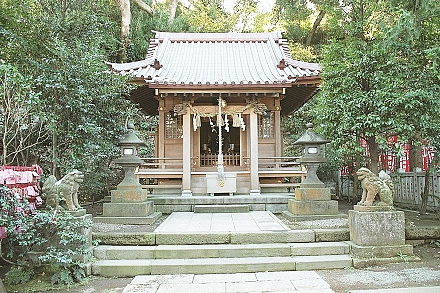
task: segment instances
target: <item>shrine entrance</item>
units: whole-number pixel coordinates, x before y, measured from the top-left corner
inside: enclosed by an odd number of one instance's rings
[[[219,135],[218,134],[219,128],[216,123],[215,119],[203,118],[202,120],[200,132],[200,167],[213,167],[217,166],[218,156]],[[237,127],[230,127],[228,132],[223,126],[222,129],[222,134],[223,144],[222,142],[223,164],[226,166],[240,166],[240,138],[241,128]]]

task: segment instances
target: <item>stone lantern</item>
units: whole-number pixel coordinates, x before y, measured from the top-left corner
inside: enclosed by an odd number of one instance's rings
[[[346,215],[342,215],[338,213],[338,202],[331,199],[331,193],[329,188],[325,188],[325,184],[318,179],[316,172],[319,166],[327,160],[321,154],[320,147],[330,141],[312,131],[313,124],[308,123],[306,132],[293,144],[303,146],[303,154],[299,161],[306,167],[307,171],[306,179],[300,185],[300,187],[295,189],[295,199],[288,199],[288,207],[289,211],[284,213],[286,217],[293,221],[300,220],[310,220],[332,218],[346,217]]]
[[[161,213],[154,211],[154,205],[152,201],[147,201],[147,195],[148,191],[142,187],[135,175],[135,169],[144,162],[137,156],[139,148],[146,144],[135,135],[133,123],[128,125],[128,133],[120,140],[118,144],[121,148],[121,156],[112,162],[122,167],[125,173],[124,179],[117,186],[116,190],[111,190],[111,202],[103,204],[103,217],[94,217],[94,222],[118,224],[149,224],[153,223],[160,217]]]
[[[296,141],[292,144],[303,146],[303,154],[299,161],[301,163],[306,167],[307,171],[307,175],[305,180],[301,183],[300,188],[324,188],[324,183],[320,181],[317,176],[316,172],[319,166],[323,163],[327,161],[321,154],[320,147],[324,144],[331,142],[318,134],[313,131],[312,132],[313,124],[309,122],[306,126],[307,128],[306,132]]]
[[[123,181],[119,184],[118,183],[117,189],[141,189],[141,185],[138,180],[135,176],[134,172],[136,167],[140,166],[144,162],[137,156],[139,147],[147,145],[143,141],[138,138],[134,131],[134,125],[130,123],[127,128],[128,128],[129,132],[120,140],[118,144],[121,148],[121,157],[114,160],[114,163],[121,166],[124,170],[125,174]]]

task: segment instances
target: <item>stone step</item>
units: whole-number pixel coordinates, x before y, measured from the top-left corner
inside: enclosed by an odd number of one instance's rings
[[[160,259],[184,259],[207,258],[234,258],[257,257],[273,257],[296,256],[338,255],[349,254],[349,244],[342,242],[324,242],[322,243],[284,243],[262,244],[237,244],[215,245],[170,245],[148,246],[112,246],[102,245],[95,248],[94,255],[97,259]]]
[[[214,205],[195,205],[194,208],[194,212],[197,213],[245,213],[249,212],[249,205],[240,205],[234,204],[220,205],[216,204]]]
[[[245,244],[252,243],[256,244],[267,243],[296,243],[321,242],[336,242],[349,240],[349,232],[348,228],[343,228],[339,229],[325,229],[280,231],[254,232],[211,232],[189,233],[161,233],[155,232],[151,233],[139,232],[119,232],[107,233],[105,232],[93,233],[93,240],[98,240],[100,244],[107,245],[177,245],[194,244],[198,245],[205,244]]]
[[[158,212],[154,212],[146,216],[115,216],[117,217],[110,216],[109,217],[103,216],[98,216],[93,218],[94,223],[116,224],[136,225],[140,225],[153,224],[158,219],[161,217],[162,213]]]
[[[241,258],[218,258],[184,259],[147,259],[125,260],[100,260],[92,264],[92,273],[96,275],[107,276],[132,277],[138,275],[159,274],[191,274],[224,273],[240,273],[253,272],[276,271],[311,270],[340,268],[344,268],[352,265],[352,259],[346,255],[332,255],[328,256],[307,256],[285,257],[263,257]]]

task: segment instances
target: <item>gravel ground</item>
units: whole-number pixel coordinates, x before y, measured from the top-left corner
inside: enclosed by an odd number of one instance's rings
[[[395,288],[423,287],[428,286],[440,286],[440,248],[432,244],[427,244],[414,247],[414,253],[422,260],[419,262],[405,262],[378,266],[374,266],[362,269],[353,269],[355,268],[326,270],[316,271],[331,287],[337,293],[345,293],[351,290]]]

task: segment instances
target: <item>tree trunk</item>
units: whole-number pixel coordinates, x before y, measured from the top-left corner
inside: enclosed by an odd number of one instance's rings
[[[177,7],[179,0],[170,0],[169,9],[169,18],[168,20],[170,24],[175,18],[175,14],[176,14]]]
[[[356,204],[358,201],[359,186],[359,182],[358,178],[356,174],[354,174],[353,185],[353,202]],[[355,173],[360,167],[360,156],[359,152],[356,152],[356,156],[355,163],[353,170]]]
[[[120,10],[121,14],[121,42],[122,44],[120,56],[121,62],[125,62],[127,59],[127,49],[130,42],[129,39],[130,27],[131,21],[131,17],[130,0],[115,0]]]
[[[370,157],[370,169],[374,174],[378,175],[378,162],[379,152],[377,142],[374,136],[372,137],[367,138],[367,142],[369,147]]]
[[[321,10],[318,15],[314,22],[313,26],[311,30],[308,35],[307,42],[306,40],[306,45],[307,47],[310,46],[312,42],[317,29],[319,26],[322,20],[325,15],[325,11]]]
[[[422,170],[423,166],[422,151],[422,147],[419,145],[417,145],[413,142],[416,141],[421,142],[422,140],[420,134],[416,134],[413,141],[410,146],[410,169],[413,173],[417,170]]]
[[[427,208],[427,204],[429,196],[430,175],[429,172],[429,165],[427,169],[425,172],[425,176],[424,188],[422,192],[421,193],[421,198],[420,213],[422,214],[426,214]]]

